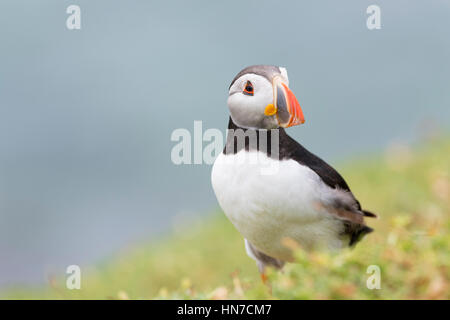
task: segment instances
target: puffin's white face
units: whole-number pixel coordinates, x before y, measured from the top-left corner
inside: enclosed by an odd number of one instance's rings
[[[229,96],[227,102],[233,122],[240,127],[258,129],[274,129],[280,126],[287,127],[299,124],[304,122],[302,111],[298,102],[294,95],[288,87],[287,71],[280,67],[281,73],[275,74],[271,80],[264,76],[253,73],[246,73],[234,81],[229,90]]]
[[[264,114],[266,106],[273,103],[273,89],[272,84],[265,77],[254,74],[245,74],[235,81],[229,90],[228,105],[233,122],[239,126],[245,128],[263,128],[270,129],[277,128],[278,124],[275,117],[269,117]]]

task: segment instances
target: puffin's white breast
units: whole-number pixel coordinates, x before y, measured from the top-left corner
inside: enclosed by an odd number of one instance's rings
[[[293,160],[275,160],[268,157],[263,152],[242,150],[235,154],[220,154],[214,164],[212,171],[212,185],[219,203],[224,212],[240,233],[258,249],[268,255],[283,260],[290,260],[291,252],[282,243],[284,238],[292,238],[305,248],[311,248],[320,244],[332,248],[339,248],[342,244],[341,235],[343,224],[324,210],[319,204],[331,194],[331,190],[313,170]]]

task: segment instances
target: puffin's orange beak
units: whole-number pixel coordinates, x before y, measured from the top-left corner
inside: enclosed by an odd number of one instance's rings
[[[305,121],[303,113],[299,103],[297,99],[293,93],[284,82],[281,77],[277,76],[273,79],[274,97],[274,108],[276,111],[276,115],[278,122],[281,127],[289,127],[304,123]]]

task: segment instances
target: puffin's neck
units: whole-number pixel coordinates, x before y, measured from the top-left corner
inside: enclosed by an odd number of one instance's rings
[[[281,146],[282,142],[286,139],[287,135],[284,129],[280,128],[271,130],[265,129],[249,129],[240,127],[234,123],[230,116],[228,127],[227,139],[225,147],[223,151],[224,154],[235,154],[243,149],[247,151],[255,150],[264,152],[269,156],[271,156],[271,152],[274,146],[274,143],[278,144],[278,150]]]
[[[229,118],[228,129],[232,129],[235,130],[240,129],[244,131],[244,132],[249,131],[257,131],[255,132],[265,131],[270,132],[274,130],[278,130],[285,133],[285,132],[284,128],[279,127],[278,129],[253,129],[245,128],[241,127],[234,123],[231,117],[231,115]]]

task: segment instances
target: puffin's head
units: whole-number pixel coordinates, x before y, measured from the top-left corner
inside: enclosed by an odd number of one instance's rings
[[[254,65],[246,68],[239,72],[233,80],[229,88],[228,105],[233,122],[237,125],[244,128],[265,129],[272,129],[280,127],[288,127],[304,123],[304,118],[302,110],[295,96],[289,88],[289,84],[287,72],[285,68],[266,65]]]

